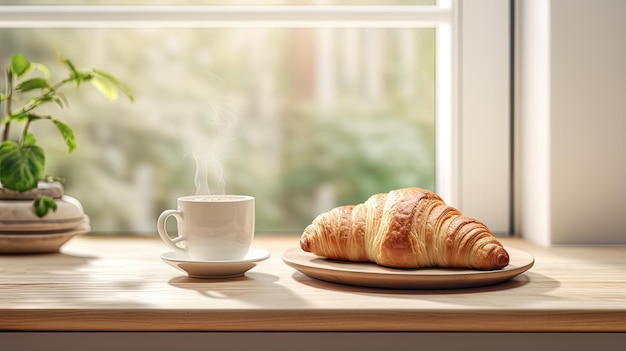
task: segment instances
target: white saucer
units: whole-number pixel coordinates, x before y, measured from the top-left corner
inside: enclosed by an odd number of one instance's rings
[[[270,253],[267,250],[251,248],[249,252],[244,259],[240,260],[224,261],[199,261],[190,259],[187,254],[181,251],[173,251],[162,254],[161,259],[171,266],[187,273],[189,277],[196,278],[229,278],[242,276],[247,271],[256,266],[257,263],[271,257]]]

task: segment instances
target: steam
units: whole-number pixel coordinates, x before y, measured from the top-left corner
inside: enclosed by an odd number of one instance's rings
[[[196,166],[196,171],[194,177],[194,182],[196,189],[196,195],[225,194],[226,184],[223,165],[221,161],[225,149],[227,145],[233,138],[233,130],[237,123],[237,116],[219,103],[215,101],[210,101],[202,109],[199,120],[189,125],[187,129],[190,138],[192,153]]]

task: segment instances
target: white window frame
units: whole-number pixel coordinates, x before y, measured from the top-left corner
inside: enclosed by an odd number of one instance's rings
[[[451,182],[453,200],[464,214],[483,220],[493,232],[501,234],[513,234],[513,123],[512,74],[513,70],[512,57],[512,1],[492,0],[472,0],[470,1],[458,1],[457,8],[455,49],[460,52],[454,56],[459,60],[454,66],[457,71],[455,75],[456,100],[452,105],[457,110],[452,114],[458,127],[457,131],[451,130],[458,145],[451,145],[458,153],[452,157],[454,179]]]
[[[0,28],[100,28],[162,27],[181,28],[253,27],[289,27],[437,28],[436,93],[436,190],[448,204],[457,207],[465,214],[482,219],[495,233],[510,233],[512,218],[510,87],[510,2],[497,0],[439,0],[436,6],[329,6],[320,5],[302,6],[275,5],[223,6],[0,6]]]

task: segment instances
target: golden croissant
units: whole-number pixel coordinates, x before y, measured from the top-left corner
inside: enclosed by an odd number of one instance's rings
[[[310,225],[305,228],[300,240],[300,245],[303,250],[317,255],[334,259],[361,262],[374,262],[383,266],[398,268],[448,267],[487,270],[501,269],[509,264],[509,255],[505,249],[484,224],[473,218],[462,216],[458,210],[446,204],[437,194],[420,188],[404,188],[381,194],[373,195],[364,203],[353,206],[342,206],[317,216]]]

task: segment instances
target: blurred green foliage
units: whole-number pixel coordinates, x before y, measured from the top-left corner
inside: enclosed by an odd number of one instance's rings
[[[67,179],[66,192],[80,199],[91,219],[94,232],[126,232],[154,233],[155,219],[162,210],[176,206],[175,197],[195,193],[193,148],[219,137],[219,121],[225,117],[237,119],[232,134],[211,151],[223,166],[227,192],[256,196],[257,232],[299,232],[322,210],[332,205],[362,202],[372,194],[406,186],[434,187],[434,54],[434,30],[428,29],[350,29],[332,29],[329,43],[322,43],[316,29],[137,29],[0,29],[0,41],[5,45],[0,60],[6,60],[5,53],[19,51],[46,65],[53,60],[55,47],[81,65],[105,67],[133,88],[135,103],[108,104],[97,94],[81,94],[79,99],[68,96],[73,105],[64,118],[73,127],[79,147],[70,158],[57,140],[56,132],[45,133],[49,126],[37,126],[38,142],[46,145],[51,173]],[[334,87],[330,99],[320,98],[320,86]],[[370,52],[377,52],[380,65],[372,65]],[[215,190],[216,170],[211,171],[211,186]],[[329,69],[335,72],[331,75],[319,73]],[[324,67],[322,61],[331,63],[332,67]],[[372,44],[375,50],[363,50]]]

